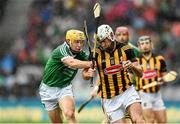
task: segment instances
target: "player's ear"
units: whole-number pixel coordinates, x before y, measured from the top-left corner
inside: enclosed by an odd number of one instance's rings
[[[66,41],[68,44],[69,46],[71,43],[69,39],[68,39],[66,39]]]
[[[151,49],[154,50],[154,45],[151,41]]]

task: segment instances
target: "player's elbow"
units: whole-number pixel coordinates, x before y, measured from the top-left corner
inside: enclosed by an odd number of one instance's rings
[[[71,68],[76,68],[77,67],[77,63],[74,59],[69,57],[69,58],[64,59],[63,62],[65,65]]]
[[[68,62],[67,60],[65,64],[69,67],[72,68],[82,68],[78,66],[81,64],[79,64],[80,62],[78,64],[78,61],[74,59],[70,59]]]
[[[75,59],[72,60],[68,62],[68,66],[71,68],[77,68],[82,69],[83,68],[87,68],[91,67],[92,63],[93,62],[87,61],[83,61]]]
[[[70,68],[77,68],[77,63],[73,61],[70,61],[68,65]]]

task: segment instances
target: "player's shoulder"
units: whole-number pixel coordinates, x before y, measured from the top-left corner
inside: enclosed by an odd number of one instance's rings
[[[126,44],[119,42],[115,41],[117,47],[123,47],[125,44],[126,46]]]
[[[118,42],[117,43],[117,48],[120,48],[124,51],[132,49],[131,50],[133,49],[130,45]]]
[[[69,51],[69,47],[67,43],[65,41],[64,43],[56,47],[53,51],[53,53],[60,54],[65,55],[63,54],[68,54],[70,50]]]
[[[100,53],[105,50],[101,47],[99,46],[94,50],[96,51],[92,50],[92,53],[96,52],[94,53],[98,54]]]
[[[164,57],[162,55],[158,54],[153,54],[156,58],[158,60],[164,60]]]
[[[138,57],[137,55],[136,58],[138,60],[142,60],[140,59],[144,58],[143,53],[139,53]]]
[[[78,54],[81,56],[88,56],[88,53],[84,50],[80,50],[82,51]]]

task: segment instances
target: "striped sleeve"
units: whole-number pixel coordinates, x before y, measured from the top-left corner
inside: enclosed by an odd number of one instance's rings
[[[163,56],[159,56],[157,57],[160,62],[160,72],[166,72],[167,71],[166,64],[165,60]]]
[[[63,44],[59,46],[52,52],[52,59],[59,60],[57,61],[62,61],[67,58],[70,57],[74,57],[72,56],[71,55],[69,52],[66,44]]]
[[[122,50],[126,53],[127,59],[128,60],[132,61],[133,62],[137,61],[132,47],[128,45],[126,45],[122,47]]]
[[[65,56],[69,56],[69,54],[67,50],[67,46],[64,44],[60,46],[59,49],[59,50],[62,55],[62,56],[67,57]]]

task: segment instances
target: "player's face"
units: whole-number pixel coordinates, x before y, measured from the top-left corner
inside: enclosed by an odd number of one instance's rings
[[[99,43],[103,49],[108,50],[106,49],[110,48],[112,41],[107,38],[102,41],[100,42]]]
[[[73,51],[76,52],[80,52],[82,49],[84,44],[84,40],[74,40],[76,41],[72,42],[70,46]]]
[[[127,44],[129,40],[129,36],[128,33],[124,32],[118,32],[114,35],[116,36],[116,40],[119,42]]]
[[[151,47],[151,42],[148,40],[142,40],[144,41],[140,41],[139,44],[139,48],[141,52],[145,53],[146,52],[150,52],[152,48]]]

